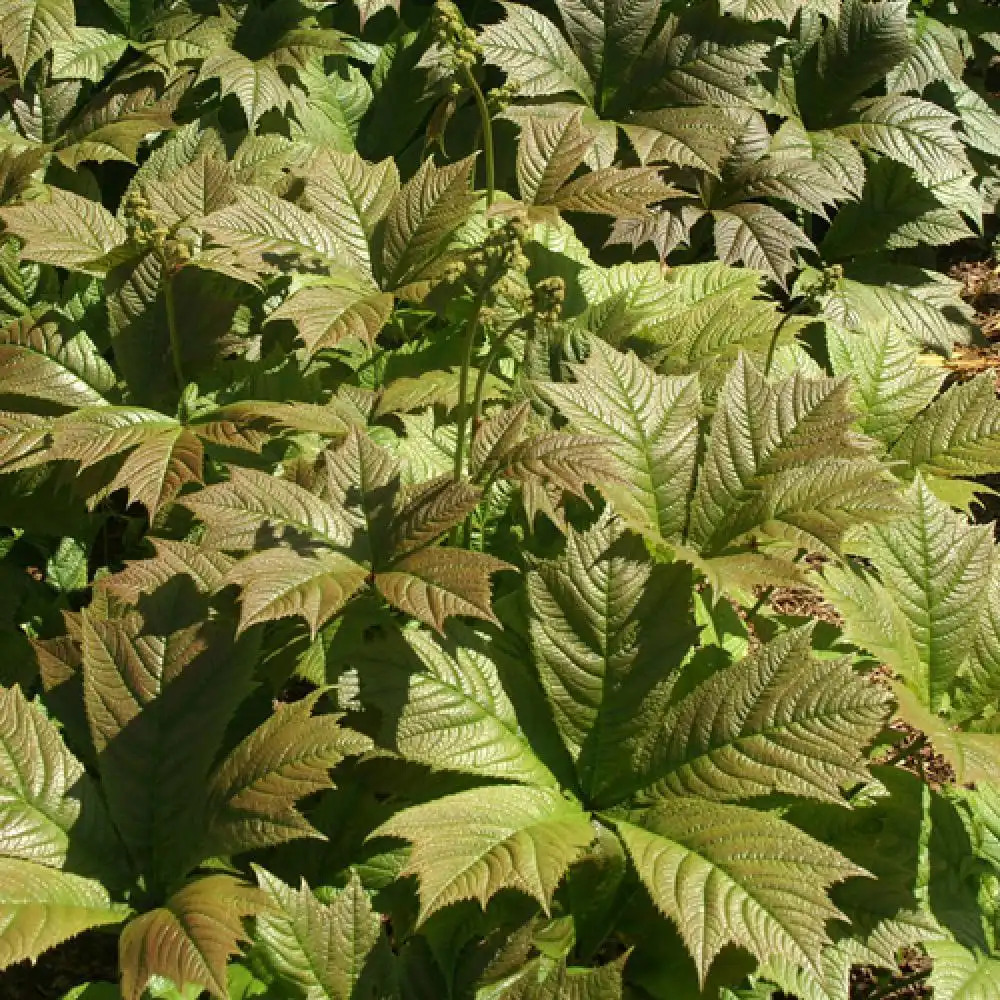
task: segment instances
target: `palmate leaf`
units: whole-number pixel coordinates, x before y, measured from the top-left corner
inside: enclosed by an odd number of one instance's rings
[[[803,231],[772,206],[753,202],[747,202],[713,210],[716,249],[719,260],[727,265],[741,263],[748,267],[761,271],[783,285],[788,275],[794,269],[796,250],[813,248],[813,244]]]
[[[1000,987],[1000,961],[983,955],[977,955],[956,942],[948,941],[932,941],[925,946],[934,964],[929,979],[935,1000],[989,1000]]]
[[[202,543],[211,549],[245,551],[252,548],[266,531],[290,532],[313,536],[337,546],[350,546],[351,526],[342,513],[320,498],[297,484],[255,470],[232,467],[229,481],[208,487],[184,498],[184,505],[193,511],[206,526]]]
[[[988,588],[993,548],[989,527],[975,528],[936,498],[919,476],[909,492],[912,513],[883,526],[868,526],[858,541],[881,577],[881,582],[831,567],[826,570],[826,592],[846,617],[845,637],[881,658],[900,674],[905,685],[933,712],[942,705],[971,650],[979,621],[978,600]]]
[[[593,79],[613,80],[613,75],[643,50],[645,42],[656,21],[659,10],[656,0],[567,0],[559,6],[558,11],[570,40]]]
[[[243,110],[251,130],[255,128],[262,115],[272,109],[283,114],[291,98],[290,87],[283,78],[272,54],[260,59],[251,59],[241,53],[229,48],[223,48],[209,54],[202,63],[199,74],[199,81],[218,80],[221,97],[235,96]]]
[[[717,673],[670,709],[664,718],[647,769],[636,777],[637,784],[651,784],[650,795],[721,801],[735,801],[780,792],[842,802],[842,789],[869,780],[863,751],[883,727],[888,708],[888,696],[852,670],[848,661],[822,661],[810,658],[810,628],[788,632],[736,664]]]
[[[131,604],[137,603],[142,594],[155,591],[179,574],[190,577],[200,592],[213,593],[222,588],[229,570],[236,563],[233,557],[193,543],[160,538],[149,538],[157,553],[151,558],[128,561],[122,571],[101,577],[95,585]]]
[[[129,452],[108,487],[108,491],[125,488],[131,502],[141,502],[154,517],[161,507],[173,501],[184,486],[201,480],[204,454],[201,442],[192,432],[176,421],[155,411],[138,408],[104,406],[81,409],[55,421],[52,427],[52,443],[47,453],[47,458],[77,462],[83,470],[107,458]]]
[[[0,413],[0,466],[4,467],[5,472],[14,471],[21,467],[28,467],[37,464],[35,453],[48,441],[51,419],[30,414],[10,413]]]
[[[490,555],[454,548],[431,547],[415,551],[394,562],[390,568],[376,574],[375,585],[391,604],[441,632],[447,619],[456,615],[470,616],[497,623],[492,607],[491,576],[497,572],[514,568],[507,563]]]
[[[587,813],[555,790],[513,785],[501,785],[467,790],[403,810],[377,829],[372,837],[397,837],[413,844],[406,872],[419,878],[420,922],[452,903],[472,898],[484,907],[495,894],[505,888],[517,889],[535,899],[548,911],[553,892],[570,864],[594,840],[595,832]]]
[[[187,425],[200,439],[230,448],[244,449],[259,453],[266,444],[282,432],[311,433],[327,438],[339,438],[347,434],[349,427],[360,419],[359,411],[335,397],[321,405],[298,402],[285,403],[268,400],[244,400],[227,404],[192,417]]]
[[[99,406],[105,403],[104,395],[114,387],[116,376],[85,332],[81,331],[72,336],[66,336],[63,324],[53,315],[38,318],[27,314],[0,330],[0,393],[44,400],[69,407]]]
[[[576,430],[607,438],[609,450],[621,465],[623,480],[621,484],[603,484],[601,489],[628,523],[659,542],[676,538],[684,529],[687,499],[692,486],[698,436],[697,419],[701,405],[697,384],[693,379],[657,376],[633,354],[624,355],[596,340],[588,363],[572,366],[574,383],[546,383],[537,390],[549,404],[559,409]]]
[[[637,94],[647,106],[650,99],[661,105],[716,105],[735,107],[747,104],[751,81],[765,70],[769,45],[746,26],[733,19],[708,16],[708,12],[695,8],[687,18],[671,14],[649,44],[642,64],[630,80],[629,92]],[[643,92],[643,84],[651,87],[648,96]]]
[[[528,97],[548,96],[563,93],[574,93],[589,101],[594,95],[594,86],[586,68],[555,25],[542,14],[527,5],[518,3],[503,3],[505,17],[499,23],[487,26],[479,36],[487,61],[501,68],[511,80],[517,81],[520,93]]]
[[[775,983],[785,992],[805,1000],[850,1000],[853,967],[866,966],[893,971],[898,968],[900,950],[943,939],[944,933],[933,917],[917,912],[908,911],[879,922],[867,937],[845,936],[824,948],[821,957],[822,974],[784,958],[772,959],[761,971],[762,978]]]
[[[707,106],[667,108],[634,114],[623,128],[643,165],[665,163],[707,171],[711,174],[718,174],[732,142],[742,130],[743,122],[738,115],[722,114],[717,107]]]
[[[98,273],[104,269],[100,261],[126,240],[125,228],[99,203],[62,189],[49,187],[43,196],[22,205],[0,208],[0,217],[9,233],[22,240],[22,256],[29,260]]]
[[[727,380],[712,425],[707,450],[691,508],[688,541],[704,556],[720,555],[753,532],[815,551],[836,553],[845,530],[853,524],[886,519],[900,507],[891,480],[870,454],[870,444],[850,430],[854,416],[848,404],[850,385],[845,381],[806,378],[797,374],[784,381],[770,385],[745,357],[740,358]]]
[[[696,634],[682,594],[691,581],[687,571],[679,567],[653,569],[641,542],[613,522],[603,523],[584,534],[568,531],[566,555],[557,562],[542,564],[528,576],[527,589],[530,605],[530,636],[539,676],[551,707],[557,729],[575,765],[584,795],[601,803],[618,802],[630,791],[633,770],[642,768],[651,750],[649,741],[676,679],[673,673]],[[676,607],[671,617],[657,615],[656,607]]]
[[[25,79],[30,69],[49,52],[57,41],[66,41],[72,39],[76,21],[73,0],[11,0],[0,13],[0,52],[12,59],[21,81]]]
[[[102,80],[108,68],[118,61],[128,48],[128,40],[99,28],[75,26],[69,39],[55,39],[52,45],[52,75],[54,79],[68,80],[81,78],[96,83]]]
[[[772,137],[769,154],[774,159],[788,158],[799,160],[810,157],[825,171],[836,187],[848,195],[861,196],[866,176],[866,165],[861,153],[849,140],[829,130],[807,130],[798,120],[788,119]]]
[[[903,249],[924,244],[935,246],[950,244],[969,237],[972,232],[958,211],[942,206],[933,193],[917,181],[908,167],[884,158],[869,166],[866,186],[859,202],[841,206],[822,244],[823,259],[842,259],[888,249]]]
[[[968,344],[974,332],[973,313],[959,295],[960,285],[943,274],[910,266],[871,261],[847,267],[845,277],[837,281],[833,290],[820,296],[824,316],[849,329],[873,329],[890,322],[917,344],[948,355],[956,344]],[[806,269],[796,286],[796,292],[814,286],[819,273]]]
[[[351,262],[339,233],[317,216],[259,187],[242,186],[231,204],[204,217],[203,225],[207,237],[214,243],[238,253],[241,259],[263,271],[273,268],[276,261],[287,255],[313,260],[319,259],[349,267]]]
[[[0,857],[0,972],[24,960],[34,961],[45,951],[90,928],[122,923],[128,914],[128,908],[113,903],[106,888],[98,881],[61,871],[30,861],[14,858]]]
[[[704,982],[712,962],[726,944],[733,943],[746,948],[762,962],[783,955],[818,970],[820,951],[828,939],[824,923],[840,914],[825,894],[830,885],[862,872],[842,856],[773,815],[738,806],[679,797],[645,815],[641,826],[617,820],[615,824],[640,877],[659,909],[676,924]]]
[[[383,287],[390,290],[401,288],[426,276],[433,267],[442,248],[467,217],[475,200],[475,195],[470,186],[475,157],[468,157],[458,162],[439,168],[429,159],[425,160],[417,172],[394,197],[386,209],[380,232],[382,250],[380,263]]]
[[[890,70],[886,76],[887,88],[890,93],[921,93],[933,82],[959,80],[964,76],[966,59],[956,34],[952,29],[931,17],[925,16],[917,19],[910,28],[914,38],[914,45],[909,56]]]
[[[230,163],[209,155],[200,155],[188,164],[170,174],[169,179],[160,178],[148,181],[141,185],[142,191],[149,201],[150,209],[168,225],[183,223],[192,225],[209,215],[224,208],[234,200],[238,189]]]
[[[533,786],[555,788],[555,779],[533,750],[530,741],[520,729],[514,707],[501,682],[500,674],[481,637],[463,626],[452,623],[446,636],[438,637],[424,630],[408,630],[402,634],[410,654],[391,644],[373,658],[370,669],[360,668],[360,700],[381,710],[384,716],[378,742],[405,758],[434,768],[514,781]]]
[[[0,688],[0,856],[7,859],[20,859],[53,868],[63,868],[72,850],[74,868],[80,872],[85,863],[89,869],[100,856],[100,834],[111,835],[102,800],[83,767],[67,748],[56,726],[41,711],[38,706],[28,702],[20,688]]]
[[[890,457],[905,462],[908,469],[938,476],[976,476],[996,472],[1000,466],[1000,403],[997,399],[995,380],[986,373],[968,382],[956,385],[941,395],[909,423],[890,452]]]
[[[347,279],[336,283],[311,285],[293,292],[278,309],[271,314],[267,321],[289,320],[294,323],[309,356],[321,350],[334,347],[343,340],[356,338],[371,345],[390,317],[394,302],[392,294],[378,292]]]
[[[888,324],[862,331],[850,331],[831,323],[827,325],[827,346],[834,372],[839,377],[850,377],[852,381],[852,402],[860,417],[859,424],[863,432],[881,442],[887,449],[891,448],[909,426],[935,399],[945,377],[932,367],[919,365],[919,351],[900,331]]]
[[[395,162],[390,158],[375,164],[369,163],[356,154],[324,150],[311,160],[303,174],[305,200],[310,209],[339,233],[356,268],[374,280],[375,271],[371,248],[378,223],[385,214],[400,188],[400,177]]]
[[[296,891],[262,868],[256,867],[257,879],[269,903],[268,910],[258,918],[256,938],[278,974],[297,985],[307,1000],[343,1000],[370,995],[378,976],[379,966],[389,955],[379,914],[375,912],[358,876],[353,872],[346,887],[338,892],[331,903],[321,903],[305,883]]]
[[[911,167],[919,180],[930,186],[942,178],[971,172],[959,133],[955,129],[958,119],[940,106],[918,98],[903,96],[889,96],[869,99],[862,106],[856,122],[838,127],[837,132],[862,146]]]
[[[247,938],[241,919],[258,911],[263,903],[259,891],[227,875],[213,875],[192,881],[173,893],[162,906],[147,912],[130,922],[122,933],[119,946],[122,996],[126,1000],[139,1000],[152,976],[163,976],[180,986],[197,985],[221,1000],[229,1000],[226,970],[228,959],[239,951],[239,943]]]
[[[257,624],[288,617],[300,617],[305,619],[314,638],[322,626],[328,622],[364,584],[369,572],[340,552],[321,549],[313,553],[302,553],[283,548],[273,548],[257,552],[235,564],[225,577],[224,584],[235,584],[241,588],[241,615],[239,628],[241,632]]]
[[[82,634],[84,695],[90,729],[110,812],[134,862],[153,879],[166,881],[184,872],[197,848],[190,835],[201,826],[201,803],[208,774],[231,715],[246,691],[253,648],[248,642],[234,643],[232,626],[222,618],[162,635],[150,634],[137,614],[117,621],[104,621],[88,611],[83,615]]]
[[[227,855],[273,846],[296,838],[321,836],[294,806],[298,799],[334,787],[328,772],[348,755],[363,752],[369,745],[367,738],[340,727],[336,716],[312,714],[322,693],[316,692],[296,702],[279,706],[273,715],[242,741],[216,769],[209,785],[206,853]]]
[[[337,449],[325,451],[326,474],[323,484],[323,497],[337,513],[338,520],[346,527],[345,549],[356,559],[371,564],[379,563],[387,554],[390,525],[399,488],[399,469],[393,455],[378,445],[360,428],[353,427],[344,442]]]
[[[573,109],[558,117],[533,116],[524,120],[518,146],[516,166],[518,188],[523,200],[530,204],[551,204],[556,198],[559,191],[581,165],[595,141],[593,133],[583,125],[583,109]]]

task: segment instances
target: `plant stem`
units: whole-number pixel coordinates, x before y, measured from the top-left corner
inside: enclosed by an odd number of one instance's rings
[[[515,322],[499,336],[479,371],[475,391],[473,409],[473,434],[477,430],[482,418],[482,410],[484,399],[486,383],[493,365],[502,351],[510,335],[521,323]]]
[[[176,309],[173,291],[173,276],[168,276],[164,281],[163,286],[170,346],[175,378],[177,382],[179,392],[183,393],[186,383],[183,372],[181,349],[176,319]]]
[[[464,69],[463,74],[467,85],[473,94],[477,105],[482,123],[484,155],[486,168],[487,208],[491,208],[495,199],[495,158],[492,119],[485,97],[480,87],[470,69]]]
[[[459,482],[463,474],[465,443],[469,414],[468,399],[469,377],[479,318],[489,286],[489,282],[485,282],[477,293],[472,311],[465,329],[465,341],[459,381],[459,398],[456,417],[456,446],[454,462],[454,481]]]

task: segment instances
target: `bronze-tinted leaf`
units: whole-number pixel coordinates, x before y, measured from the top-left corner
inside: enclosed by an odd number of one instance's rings
[[[191,882],[174,893],[164,905],[148,912],[129,923],[120,939],[121,990],[124,1000],[138,1000],[154,974],[163,976],[180,986],[200,985],[219,1000],[228,1000],[227,961],[239,948],[239,943],[247,938],[242,921],[263,906],[259,891],[227,875],[214,875]]]
[[[432,547],[413,552],[394,564],[391,569],[376,576],[376,585],[387,600],[398,608],[443,633],[445,620],[454,615],[464,615],[497,622],[492,610],[490,578],[493,573],[514,568],[496,557],[454,548]]]

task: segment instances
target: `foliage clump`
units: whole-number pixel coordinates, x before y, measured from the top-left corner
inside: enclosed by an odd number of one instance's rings
[[[936,1000],[1000,996],[1000,556],[991,528],[973,523],[985,477],[1000,473],[1000,408],[992,375],[952,383],[941,362],[977,331],[935,251],[983,233],[1000,191],[1000,123],[989,90],[1000,41],[997,7],[926,0],[741,0],[424,4],[409,0],[9,0],[0,11],[0,667],[0,971],[86,932],[118,935],[117,997],[559,1000],[848,1000],[856,966],[887,985],[903,954],[917,955]],[[774,591],[789,586],[827,600],[837,616],[782,615]],[[948,781],[925,773],[928,752],[944,760]]]

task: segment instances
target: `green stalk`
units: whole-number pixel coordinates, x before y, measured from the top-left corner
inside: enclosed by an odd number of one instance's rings
[[[456,447],[454,463],[454,479],[457,483],[463,475],[465,442],[469,415],[468,398],[469,378],[478,323],[490,282],[485,281],[481,289],[477,292],[472,313],[465,328],[465,342],[459,382],[459,398],[456,417]]]
[[[181,348],[176,319],[176,309],[174,297],[172,275],[165,278],[163,286],[169,338],[174,372],[179,392],[183,393],[186,383],[183,372]]]
[[[484,155],[486,168],[487,208],[493,207],[495,197],[495,158],[492,120],[485,97],[470,69],[463,67],[463,74],[466,84],[473,93],[479,112],[482,123]]]
[[[493,366],[503,349],[511,333],[521,324],[514,323],[498,337],[494,345],[480,369],[477,380],[474,397],[473,412],[473,432],[477,431],[482,418],[482,410],[485,392],[486,381]]]

